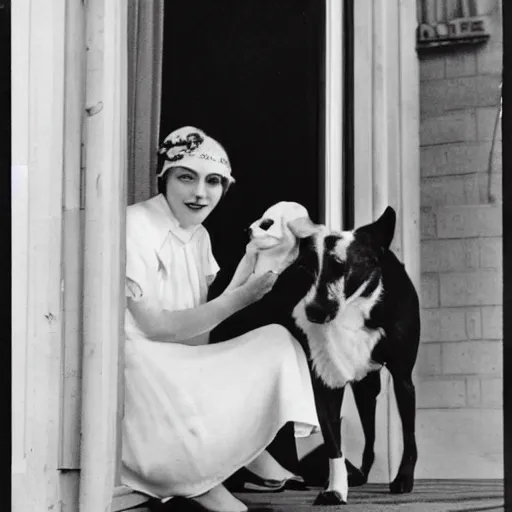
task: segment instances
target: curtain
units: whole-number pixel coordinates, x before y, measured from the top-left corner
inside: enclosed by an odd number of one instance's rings
[[[129,134],[128,183],[128,204],[147,199],[156,192],[156,182],[155,177],[157,161],[157,151],[159,139],[162,53],[163,41],[163,20],[164,0],[129,0],[128,10],[128,112]]]

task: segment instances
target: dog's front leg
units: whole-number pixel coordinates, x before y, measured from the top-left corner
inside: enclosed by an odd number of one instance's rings
[[[358,486],[366,483],[375,457],[374,451],[375,439],[375,432],[376,401],[381,389],[380,371],[375,371],[370,373],[360,381],[352,383],[352,388],[356,405],[358,410],[364,435],[365,441],[361,469],[356,468],[347,461],[347,465],[349,472],[349,486]]]
[[[329,482],[327,488],[319,493],[314,503],[316,505],[326,505],[345,504],[347,500],[348,490],[348,481],[345,460],[341,448],[341,408],[344,392],[344,388],[336,389],[330,389],[315,375],[313,375],[313,386],[315,397],[317,411],[324,442],[329,459]]]

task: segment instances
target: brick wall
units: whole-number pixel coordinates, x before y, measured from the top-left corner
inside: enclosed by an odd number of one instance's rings
[[[501,440],[502,374],[502,314],[501,127],[499,127],[492,157],[491,191],[494,201],[488,197],[489,174],[488,167],[501,78],[502,40],[500,2],[496,0],[478,0],[479,5],[491,18],[492,35],[490,41],[480,46],[420,55],[421,161],[421,205],[422,339],[416,370],[420,460],[418,477],[475,478],[502,476]]]

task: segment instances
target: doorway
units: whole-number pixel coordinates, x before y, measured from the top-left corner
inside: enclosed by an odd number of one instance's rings
[[[313,220],[323,222],[324,171],[325,51],[325,3],[317,0],[276,0],[272,2],[257,0],[196,0],[192,2],[169,1],[165,3],[160,141],[168,133],[179,126],[192,125],[202,129],[222,143],[229,154],[236,183],[205,224],[211,235],[214,254],[220,265],[229,274],[243,255],[247,238],[246,228],[270,206],[279,201],[294,201],[306,206]]]

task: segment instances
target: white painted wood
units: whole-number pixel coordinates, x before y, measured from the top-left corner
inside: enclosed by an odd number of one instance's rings
[[[28,190],[28,166],[29,96],[29,35],[27,29],[29,23],[30,7],[30,0],[20,0],[11,6],[12,39],[11,44],[11,85],[12,89],[11,104],[12,133],[11,144],[12,165],[11,174],[11,227],[12,231],[11,246],[12,352],[12,392],[11,396],[12,410],[12,473],[23,474],[26,469],[26,448],[25,443],[26,413],[26,363],[27,341],[27,310],[26,306],[28,298],[27,282],[28,252],[28,217],[29,213]]]
[[[86,105],[88,114],[85,121],[87,146],[86,153],[86,181],[84,295],[84,338],[82,392],[82,444],[81,449],[80,512],[110,511],[115,480],[118,407],[118,363],[123,331],[124,307],[124,257],[125,235],[127,126],[127,3],[123,0],[91,0],[86,4],[87,72]]]
[[[79,470],[68,470],[60,472],[60,507],[59,512],[76,512],[78,507],[79,483]]]
[[[26,469],[26,448],[25,444],[26,412],[27,314],[27,302],[28,230],[28,169],[26,165],[14,165],[11,172],[12,201],[11,206],[11,225],[12,229],[11,244],[12,257],[11,262],[12,330],[12,393],[11,397],[12,405],[12,473],[24,473]],[[13,125],[13,135],[17,131]],[[17,99],[16,95],[13,95],[13,100]],[[16,107],[14,100],[12,108]]]
[[[390,144],[393,140],[394,134],[388,132],[388,124],[392,106],[389,102],[388,93],[389,77],[395,70],[396,63],[388,61],[389,46],[387,37],[388,33],[386,25],[388,21],[386,13],[393,1],[379,0],[374,0],[372,16],[373,20],[373,45],[372,58],[370,62],[373,72],[373,78],[371,86],[372,102],[372,122],[371,126],[372,136],[372,148],[370,152],[372,163],[371,167],[373,176],[372,199],[370,203],[372,207],[372,216],[371,220],[375,220],[389,202],[389,162]]]
[[[342,226],[343,203],[342,186],[342,152],[343,130],[343,84],[342,80],[343,60],[343,9],[341,0],[326,0],[326,87],[325,138],[325,206],[326,210],[325,223],[331,229],[340,230]]]
[[[415,14],[410,0],[399,0],[399,50],[400,72],[399,78],[400,96],[400,161],[402,188],[402,202],[403,260],[414,284],[419,292],[420,289],[420,194],[419,149],[420,145],[419,136],[419,62],[415,47],[415,31],[414,26]]]
[[[355,227],[373,221],[373,161],[372,152],[373,144],[372,139],[373,131],[372,127],[373,111],[373,31],[372,0],[356,0],[354,4],[354,170],[354,191],[355,195],[354,208],[354,215]]]
[[[68,0],[66,14],[66,53],[65,98],[64,183],[63,236],[63,276],[64,342],[62,364],[61,406],[59,468],[64,469],[79,469],[81,423],[80,418],[82,323],[83,268],[83,216],[80,208],[81,188],[81,153],[83,120],[85,103],[85,14],[84,5],[81,0]]]
[[[359,0],[354,3],[354,180],[354,218],[356,227],[373,221],[378,214],[382,204],[381,197],[386,197],[388,188],[387,169],[388,150],[387,146],[388,134],[386,127],[387,113],[385,79],[387,71],[384,34],[382,30],[386,8],[384,0]],[[380,373],[382,390],[377,401],[376,420],[377,425],[375,449],[376,457],[369,478],[372,482],[389,482],[388,423],[388,390],[390,381],[388,372],[384,370]],[[347,391],[342,410],[344,444],[347,458],[359,466],[364,445],[362,428],[351,390]]]
[[[397,229],[400,233],[401,243],[401,258],[416,288],[420,293],[420,226],[419,222],[420,210],[419,133],[419,65],[415,47],[415,10],[411,0],[397,0],[398,10],[396,19],[398,20],[398,76],[399,134],[399,167],[401,215],[397,218]],[[391,476],[395,477],[402,454],[402,429],[396,406],[396,400],[394,395],[390,401],[389,419]]]
[[[25,426],[26,467],[24,473],[13,474],[12,505],[14,511],[58,509],[61,485],[58,476],[60,363],[62,344],[61,257],[64,101],[65,0],[57,0],[49,4],[38,2],[18,2],[12,14],[13,32],[17,34],[13,41],[13,60],[22,72],[20,77],[27,82],[13,89],[13,107],[21,106],[21,112],[16,112],[13,127],[13,145],[15,158],[27,165],[26,195],[21,205],[27,214],[26,223],[28,234],[25,272],[28,285],[26,291],[24,308],[26,312],[26,350],[23,361],[18,359],[13,374],[24,372],[26,389],[24,414]],[[25,255],[13,253],[13,260]]]
[[[392,248],[405,264],[419,290],[419,137],[418,110],[419,94],[418,65],[415,49],[415,30],[417,25],[418,7],[412,0],[375,0],[355,2],[355,127],[355,222],[356,226],[375,220],[390,204],[397,212],[397,225]],[[387,445],[388,480],[393,479],[399,466],[402,450],[402,433],[391,378],[386,371],[383,380],[384,387],[381,396],[386,395],[386,400],[378,416],[378,437],[384,428],[386,436],[377,439],[377,443],[384,441]],[[435,19],[435,2],[424,4],[428,19]],[[378,482],[378,477],[372,472],[370,480]],[[377,466],[383,462],[376,460]]]
[[[400,125],[400,76],[401,70],[400,65],[399,12],[397,0],[388,3],[382,2],[385,7],[383,11],[383,29],[385,44],[385,66],[387,70],[385,77],[385,89],[384,96],[387,107],[386,117],[384,126],[388,136],[386,147],[387,185],[387,199],[376,205],[375,217],[381,214],[388,205],[394,207],[397,217],[397,225],[400,225],[403,214],[401,195],[402,183],[400,161],[401,142]],[[391,246],[398,258],[402,259],[403,247],[402,230],[398,228]]]

